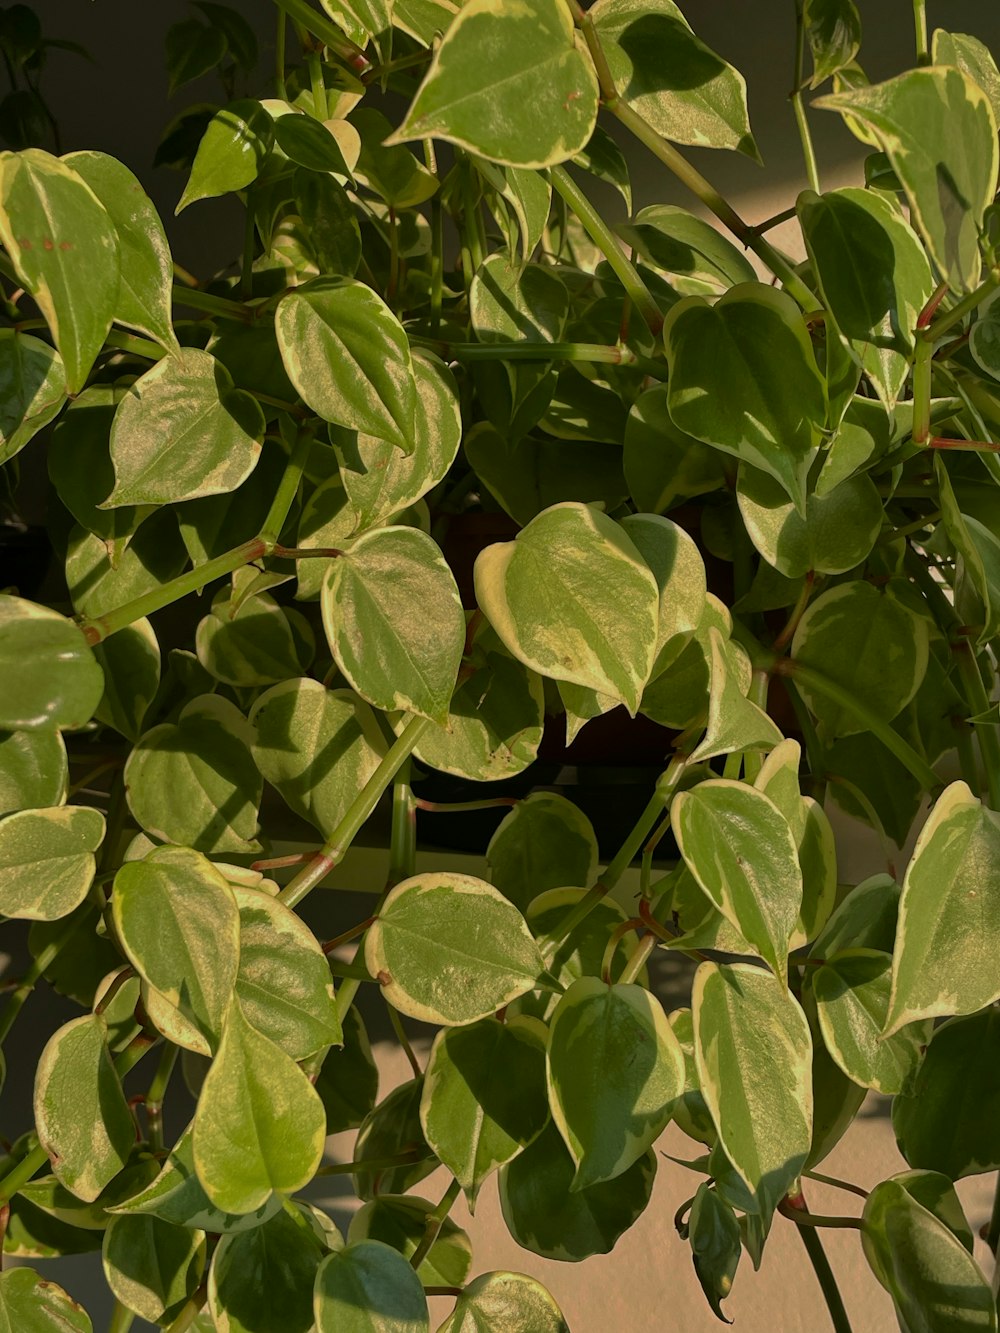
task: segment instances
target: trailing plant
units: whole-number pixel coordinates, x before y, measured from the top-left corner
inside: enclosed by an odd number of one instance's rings
[[[851,1327],[819,1239],[824,1226],[850,1227],[906,1330],[997,1329],[996,1306],[952,1182],[1000,1167],[996,1080],[1000,1038],[1000,717],[995,700],[1000,609],[1000,271],[996,206],[1000,72],[975,38],[928,29],[916,0],[916,67],[871,86],[857,61],[861,32],[853,0],[798,0],[794,105],[811,187],[768,222],[745,222],[683,155],[686,144],[755,154],[741,75],[701,43],[670,0],[531,1],[278,0],[274,95],[230,101],[206,118],[177,210],[235,193],[246,210],[236,269],[201,281],[174,270],[162,223],[132,172],[104,153],[27,150],[0,156],[1,268],[0,456],[9,475],[47,468],[59,569],[31,599],[12,586],[0,598],[0,911],[30,925],[31,966],[7,988],[3,1038],[46,982],[81,1007],[38,1052],[33,1126],[17,1125],[0,1176],[4,1252],[26,1262],[0,1275],[2,1327],[90,1329],[89,1316],[29,1261],[101,1248],[119,1333],[138,1316],[173,1330],[427,1330],[429,1294],[453,1301],[438,1332],[555,1333],[567,1325],[540,1284],[474,1258],[449,1209],[498,1182],[506,1225],[522,1248],[566,1262],[609,1251],[649,1204],[660,1135],[672,1120],[690,1137],[691,1196],[676,1212],[707,1299],[720,1318],[743,1252],[757,1266],[772,1226],[797,1228],[838,1331]],[[614,709],[656,723],[662,773],[632,831],[600,873],[593,827],[561,792],[506,793],[539,753]],[[904,1169],[869,1192],[847,1181],[843,1216],[814,1215],[805,1196],[870,1089],[889,1096]],[[506,804],[480,877],[416,869],[416,847],[439,813],[420,785],[434,770],[469,782],[464,808]],[[385,801],[388,869],[346,933],[322,941],[300,913]],[[252,74],[255,38],[230,10],[204,3],[170,40],[171,79],[183,84],[208,40],[228,90]],[[823,192],[809,122],[835,112],[869,149],[863,183]],[[633,211],[619,131],[629,133],[716,218],[668,204]],[[380,996],[414,1065],[412,1080],[382,1096],[356,1000]],[[842,883],[828,811],[835,805],[872,826],[878,845],[863,883]],[[325,1171],[348,1175],[361,1203],[346,1238],[301,1191]],[[695,960],[690,1006],[666,1013],[652,964],[661,949]],[[358,1128],[353,1161],[322,1165],[327,1133]],[[170,129],[160,159],[185,164],[194,112]],[[804,261],[770,243],[771,225],[797,219]],[[436,1030],[424,1068],[403,1028],[412,1019]],[[281,801],[313,838],[286,856]],[[473,572],[453,537],[487,525]],[[592,202],[610,185],[629,214],[614,224]],[[452,1183],[428,1200],[418,1186],[440,1164]],[[924,820],[908,864],[894,849]]]

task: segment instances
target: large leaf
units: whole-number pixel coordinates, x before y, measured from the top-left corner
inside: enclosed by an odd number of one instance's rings
[[[773,1209],[795,1181],[810,1151],[812,1124],[812,1042],[805,1014],[780,981],[761,969],[745,964],[720,966],[704,962],[695,975],[693,994],[695,1045],[699,1084],[729,1161],[749,1189],[756,1193],[767,1211]]]
[[[801,313],[789,295],[757,283],[742,283],[732,288],[713,306],[698,296],[680,302],[668,313],[663,333],[670,373],[666,406],[675,427],[772,475],[800,509],[804,509],[806,477],[818,447],[827,412],[825,381],[819,372]]]
[[[0,731],[0,816],[21,810],[60,806],[67,799],[68,763],[64,741],[58,731],[54,727],[31,730]]]
[[[580,809],[558,793],[539,791],[520,801],[498,826],[487,848],[486,854],[491,883],[523,911],[534,898],[548,890],[570,885],[589,887],[596,873],[598,860],[598,845],[592,825]]]
[[[148,1321],[159,1323],[176,1313],[197,1288],[205,1266],[206,1243],[204,1232],[175,1227],[152,1216],[135,1215],[114,1217],[105,1234],[102,1253],[104,1273],[110,1289],[124,1307]]]
[[[120,264],[120,283],[114,320],[158,341],[171,352],[178,347],[171,320],[173,270],[169,245],[159,216],[152,202],[133,173],[114,157],[95,151],[70,153],[63,159],[86,183],[105,207],[117,234]]]
[[[282,1210],[258,1227],[223,1237],[214,1253],[209,1278],[208,1305],[215,1327],[231,1333],[253,1333],[280,1329],[282,1333],[309,1333],[313,1328],[312,1292],[318,1268],[324,1256],[323,1246],[296,1207]]]
[[[93,1325],[85,1310],[58,1285],[29,1268],[17,1267],[0,1274],[0,1327],[4,1333],[48,1333],[49,1329],[65,1333],[92,1333]]]
[[[576,982],[561,998],[551,1019],[547,1063],[549,1094],[553,1117],[577,1168],[572,1187],[575,1191],[619,1177],[651,1147],[670,1120],[673,1102],[683,1091],[684,1075],[681,1049],[659,1001],[640,985],[611,985],[591,976]]]
[[[705,147],[737,149],[759,160],[749,125],[744,77],[696,37],[677,5],[668,0],[650,6],[645,0],[600,0],[590,11],[619,94],[658,133],[676,142]]]
[[[370,974],[378,979],[385,999],[406,1014],[442,1025],[461,1025],[486,1017],[533,988],[542,967],[541,956],[521,914],[493,887],[468,875],[441,872],[418,875],[401,883],[389,894],[365,940],[365,958]]]
[[[135,1125],[107,1047],[105,1023],[99,1016],[88,1014],[64,1024],[49,1040],[39,1058],[34,1087],[34,1114],[39,1141],[49,1156],[54,1173],[62,1185],[80,1199],[91,1203],[124,1166],[135,1140]]]
[[[622,1234],[634,1224],[649,1203],[658,1162],[652,1150],[646,1153],[616,1179],[576,1190],[572,1189],[575,1167],[554,1122],[526,1149],[500,1172],[500,1196],[504,1219],[514,1240],[524,1248],[549,1259],[574,1262],[611,1251]]]
[[[550,269],[540,264],[519,265],[502,251],[489,256],[476,272],[469,293],[470,319],[478,341],[487,343],[528,342],[554,342],[561,336],[568,312],[569,296],[566,286]]]
[[[400,323],[378,295],[368,285],[350,278],[319,277],[290,291],[277,306],[275,326],[284,366],[293,385],[310,408],[328,421],[392,443],[408,451],[412,448],[418,397],[408,341]]]
[[[933,33],[931,45],[932,64],[937,65],[951,65],[961,70],[988,95],[996,119],[1000,124],[1000,76],[995,59],[988,46],[974,36],[937,29]]]
[[[651,570],[623,529],[598,511],[581,504],[567,503],[549,508],[521,531],[515,541],[488,547],[476,560],[475,580],[478,603],[509,651],[541,675],[593,688],[624,703],[634,715],[651,670],[657,645],[659,590]]]
[[[939,797],[918,839],[904,879],[893,965],[892,995],[884,1031],[887,1036],[919,1018],[976,1012],[1000,997],[1000,953],[997,946],[998,904],[1000,900],[1000,816],[983,805],[963,782],[955,782]]]
[[[0,914],[12,918],[49,921],[68,916],[85,898],[95,875],[95,854],[105,835],[105,818],[99,811],[87,807],[60,806],[52,808],[22,810],[0,819]]]
[[[941,1172],[953,1180],[1000,1168],[1000,1035],[1000,1011],[992,1007],[980,1013],[953,1019],[936,1028],[912,1083],[892,1103],[893,1126],[901,1152],[911,1166]]]
[[[241,99],[218,111],[208,123],[193,162],[189,180],[175,211],[179,213],[193,202],[243,189],[256,179],[273,142],[273,121],[260,103],[252,99]]]
[[[406,1259],[390,1246],[375,1240],[362,1240],[326,1257],[317,1274],[314,1296],[314,1309],[316,1333],[427,1333],[429,1326],[426,1298],[420,1280]]]
[[[126,863],[116,875],[112,904],[115,926],[121,945],[140,976],[213,1048],[217,1045],[236,980],[240,945],[240,915],[230,885],[206,857],[185,847],[154,848],[144,859]],[[169,1033],[175,1041],[183,1033]]]
[[[528,9],[513,8],[497,0],[469,0],[450,25],[404,121],[389,143],[433,137],[447,140],[498,163],[537,168],[559,163],[575,155],[588,143],[596,121],[599,92],[592,63],[575,42],[571,13],[559,0],[538,0]]]
[[[58,413],[66,399],[66,385],[63,364],[58,352],[37,338],[13,329],[0,330],[0,464],[8,462]]]
[[[194,1160],[198,1176],[210,1200],[224,1212],[243,1213],[258,1209],[274,1192],[291,1195],[313,1178],[322,1157],[326,1130],[324,1105],[307,1077],[288,1055],[250,1025],[235,998],[229,1007],[219,1051],[201,1089],[193,1127]]]
[[[67,392],[79,393],[104,342],[118,304],[119,250],[114,224],[92,188],[67,163],[33,147],[19,154],[7,153],[0,160],[0,237],[21,281],[44,315],[64,363]]]
[[[251,758],[252,731],[235,706],[219,696],[203,694],[186,705],[176,723],[163,723],[146,733],[132,751],[124,771],[129,808],[143,829],[157,837],[208,852],[244,852],[258,850],[256,831],[262,783]]]
[[[110,445],[116,485],[104,505],[161,504],[232,492],[250,475],[259,458],[265,425],[262,411],[248,393],[235,389],[228,371],[212,356],[195,348],[186,348],[162,359],[135,382],[118,406],[112,428]]]
[[[73,730],[85,726],[99,704],[104,689],[103,675],[82,632],[73,622],[54,611],[21,598],[0,593],[0,678],[5,683],[0,698],[0,730],[63,728]]]
[[[901,1327],[928,1333],[966,1333],[972,1330],[994,1333],[997,1328],[997,1311],[990,1287],[968,1249],[934,1210],[925,1205],[924,1195],[935,1179],[912,1171],[877,1184],[866,1201],[863,1218],[862,1245],[866,1259],[879,1282],[891,1295]],[[952,1195],[955,1208],[964,1223],[959,1203]],[[949,1182],[939,1177],[945,1187]]]
[[[407,710],[443,722],[454,690],[465,641],[465,620],[456,583],[436,543],[426,534],[414,528],[390,527],[365,532],[329,565],[322,591],[323,619],[331,651],[351,685],[367,702],[384,711]]]
[[[992,201],[997,188],[998,164],[997,123],[987,94],[957,67],[938,66],[910,71],[880,84],[855,88],[819,99],[817,105],[853,116],[876,134],[908,199],[914,224],[922,235],[939,274],[960,293],[977,285],[982,269],[979,241],[984,211]]]
[[[327,838],[334,832],[358,792],[374,773],[387,747],[370,708],[348,690],[327,690],[316,679],[295,677],[274,686],[259,696],[249,717],[256,734],[252,755],[261,773],[277,789],[289,806],[309,821]]]
[[[500,1166],[510,1160],[540,1133],[549,1118],[545,1079],[544,1032],[523,1018],[501,1023],[491,1017],[467,1027],[444,1029],[437,1034],[428,1062],[421,1102],[421,1122],[429,1145],[462,1186],[472,1207],[483,1181]]]
[[[437,1333],[570,1333],[569,1328],[551,1294],[535,1279],[520,1273],[497,1271],[482,1274],[464,1287],[452,1313],[439,1328]]]
[[[780,977],[784,978],[789,938],[798,918],[802,899],[802,875],[796,847],[788,821],[770,798],[754,788],[728,779],[710,779],[675,797],[670,818],[682,856],[705,895]]]

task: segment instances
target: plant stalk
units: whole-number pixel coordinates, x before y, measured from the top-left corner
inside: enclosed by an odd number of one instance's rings
[[[817,162],[803,98],[804,83],[803,74],[805,41],[804,0],[795,0],[796,18],[796,41],[793,91],[790,96],[802,147],[808,181],[811,189],[817,194],[821,193]]]
[[[852,1333],[851,1326],[836,1279],[816,1228],[808,1227],[796,1227],[814,1270],[828,1308],[832,1326],[836,1333]]]
[[[461,1188],[458,1181],[453,1179],[436,1208],[427,1216],[425,1233],[410,1259],[411,1268],[417,1271],[432,1248],[451,1209],[458,1197]]]

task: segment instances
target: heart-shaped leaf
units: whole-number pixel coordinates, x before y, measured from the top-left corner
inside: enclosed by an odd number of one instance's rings
[[[65,917],[84,900],[94,878],[96,863],[94,854],[105,837],[105,818],[99,811],[87,807],[60,806],[55,808],[23,810],[0,819],[0,911],[5,917],[49,921]]]

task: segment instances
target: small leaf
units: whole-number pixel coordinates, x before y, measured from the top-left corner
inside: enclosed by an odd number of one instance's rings
[[[634,714],[652,667],[657,640],[659,591],[648,565],[620,526],[587,505],[566,502],[546,510],[518,534],[517,541],[490,546],[476,560],[475,580],[478,603],[509,651],[540,675],[593,688],[622,702]]]
[[[434,540],[414,528],[392,527],[371,530],[353,541],[347,550],[328,566],[322,593],[323,620],[332,653],[353,688],[369,703],[384,711],[406,710],[443,722],[454,690],[465,642],[465,620],[455,580]]]
[[[161,654],[156,635],[149,620],[143,617],[94,646],[94,654],[104,674],[105,685],[104,694],[96,714],[99,720],[107,723],[132,742],[138,741],[146,714],[159,689],[161,670]]]
[[[382,299],[367,285],[349,278],[319,277],[292,290],[279,302],[274,321],[284,366],[294,386],[308,406],[326,420],[388,441],[408,451],[412,448],[417,392],[408,341],[404,330]]]
[[[210,26],[191,18],[172,24],[167,30],[165,37],[165,51],[168,80],[168,95],[172,95],[186,84],[216,68],[224,59],[227,49],[226,35],[222,29],[214,24]]]
[[[12,918],[48,921],[57,920],[69,914],[85,899],[96,870],[95,853],[105,836],[105,818],[99,811],[86,807],[60,806],[56,808],[23,810],[0,819],[0,914]]]
[[[8,462],[46,425],[57,415],[66,400],[65,372],[59,354],[41,340],[13,329],[0,330],[0,464]]]
[[[579,808],[558,793],[534,792],[517,804],[498,826],[487,848],[486,854],[491,883],[518,908],[525,910],[530,902],[545,891],[568,885],[589,886],[596,875],[598,860],[597,840],[591,823]]]
[[[0,158],[0,237],[21,282],[44,315],[64,364],[67,392],[75,394],[82,389],[110,327],[118,302],[119,272],[118,241],[112,219],[88,184],[69,165],[38,148]]]
[[[6,1333],[47,1333],[49,1329],[58,1329],[60,1333],[93,1333],[93,1325],[85,1310],[60,1287],[49,1279],[44,1279],[30,1268],[17,1267],[0,1274],[0,1316]]]
[[[184,847],[154,848],[143,860],[126,863],[116,875],[112,902],[115,927],[122,946],[139,975],[211,1045],[217,1046],[238,972],[240,918],[233,891],[221,874],[203,855]]]
[[[670,1120],[673,1102],[683,1091],[683,1056],[660,1002],[640,985],[609,985],[597,978],[582,978],[560,998],[551,1020],[547,1062],[549,1094],[553,1117],[577,1167],[572,1187],[575,1191],[618,1178],[652,1146]]]
[[[565,285],[550,269],[540,264],[519,265],[504,253],[494,253],[487,258],[474,275],[469,294],[470,319],[477,338],[483,343],[526,342],[554,342],[561,336],[568,313],[569,295]]]
[[[163,504],[233,491],[251,474],[259,458],[265,425],[262,411],[250,395],[234,388],[229,372],[211,355],[192,347],[163,358],[133,384],[118,406],[111,432],[111,455],[115,472],[115,488],[104,505]]]
[[[59,806],[66,802],[68,781],[68,762],[65,745],[59,732],[53,727],[30,730],[16,730],[0,732],[0,817],[17,811]]]
[[[709,223],[684,209],[673,205],[653,205],[641,209],[630,222],[617,227],[619,235],[650,263],[672,276],[698,285],[708,284],[713,288],[729,288],[737,284],[757,280],[753,268],[742,252]]]
[[[204,1270],[206,1246],[204,1232],[176,1227],[151,1216],[138,1215],[113,1217],[105,1234],[103,1249],[104,1274],[111,1291],[124,1307],[144,1319],[156,1323],[162,1322],[193,1294]]]
[[[389,143],[432,137],[444,139],[501,164],[537,168],[565,161],[587,145],[596,121],[599,91],[592,63],[575,44],[571,14],[558,0],[538,0],[529,10],[513,10],[493,0],[469,0],[449,26],[404,121]],[[485,45],[491,54],[487,69],[475,58]]]
[[[667,408],[668,385],[659,385],[642,393],[632,406],[625,432],[623,462],[625,476],[634,502],[641,512],[665,513],[684,500],[719,489],[725,484],[727,466],[725,456],[718,450],[679,431],[670,418]]]
[[[233,103],[217,112],[209,122],[197,150],[187,185],[175,211],[177,215],[193,202],[241,190],[256,180],[270,149],[274,132],[272,119],[259,102],[248,98]]]
[[[721,1301],[729,1295],[741,1255],[742,1247],[739,1223],[731,1207],[720,1198],[718,1192],[705,1183],[698,1188],[688,1220],[689,1237],[695,1271],[707,1299],[717,1317],[728,1323],[721,1309]]]
[[[208,1307],[216,1328],[226,1329],[228,1333],[252,1333],[264,1329],[279,1329],[284,1333],[309,1333],[313,1328],[312,1288],[325,1251],[304,1217],[293,1204],[290,1210],[284,1209],[254,1228],[224,1236],[215,1251],[209,1277]]]
[[[236,999],[229,1007],[220,1047],[200,1093],[193,1128],[194,1161],[198,1176],[210,1200],[224,1212],[245,1213],[259,1208],[273,1192],[292,1195],[312,1179],[321,1160],[325,1139],[325,1114],[321,1100],[305,1074],[286,1053],[249,1025]]]
[[[379,1241],[363,1240],[328,1256],[317,1273],[313,1307],[317,1333],[427,1333],[429,1326],[426,1297],[419,1279],[407,1260],[395,1250]]]
[[[390,892],[365,940],[365,961],[371,975],[379,980],[385,1000],[406,1014],[442,1025],[462,1025],[488,1016],[533,988],[543,963],[523,917],[495,888],[471,876],[449,873],[426,873],[404,881]]]
[[[265,591],[266,582],[258,594],[251,590],[262,577],[251,567],[235,572],[230,585],[221,587],[213,599],[211,613],[202,619],[196,630],[195,643],[199,661],[215,679],[241,688],[267,685],[297,675],[310,661],[313,645],[311,631],[306,654],[286,609]]]
[[[0,594],[0,678],[5,682],[0,701],[0,729],[80,729],[89,721],[100,701],[104,689],[103,675],[82,632],[72,621],[47,608],[8,594]]]
[[[135,1126],[107,1046],[105,1025],[99,1016],[87,1014],[64,1025],[50,1039],[39,1058],[34,1088],[34,1114],[39,1141],[49,1155],[55,1176],[73,1195],[88,1202],[93,1201],[124,1166],[135,1140]]]
[[[904,880],[893,966],[892,994],[884,1032],[886,1037],[919,1018],[976,1012],[1000,997],[1000,968],[994,941],[996,916],[993,905],[1000,890],[1000,816],[983,805],[963,782],[952,783],[939,798],[918,837]]]
[[[746,1186],[758,1195],[767,1211],[772,1211],[797,1177],[810,1150],[812,1125],[811,1040],[808,1023],[798,1004],[778,979],[759,968],[744,964],[722,966],[704,962],[696,973],[692,1001],[699,1086],[715,1123],[724,1152]]]
[[[394,1089],[364,1118],[355,1141],[353,1159],[356,1169],[353,1178],[355,1192],[360,1199],[367,1201],[375,1198],[379,1192],[404,1193],[431,1173],[439,1163],[424,1138],[420,1118],[423,1078],[416,1077]],[[406,1155],[410,1160],[387,1168],[378,1164],[382,1159]]]
[[[365,1027],[356,1006],[352,1006],[343,1019],[342,1047],[331,1049],[325,1057],[315,1084],[324,1104],[327,1118],[327,1134],[333,1134],[359,1127],[374,1107],[378,1094],[379,1076]]]
[[[335,136],[326,125],[310,116],[302,114],[290,114],[277,117],[274,122],[274,136],[277,146],[293,162],[314,172],[335,172],[352,180],[352,175],[344,158],[342,149]]]
[[[356,173],[386,204],[398,210],[418,207],[438,191],[438,178],[411,152],[397,143],[388,142],[392,136],[393,126],[383,113],[372,107],[363,106],[352,112],[349,124],[360,137],[360,151],[357,158]]]
[[[854,0],[805,0],[803,16],[806,36],[813,58],[813,76],[810,84],[814,88],[852,62],[857,54],[861,41],[861,20]]]
[[[380,1192],[375,1199],[363,1205],[352,1217],[347,1238],[350,1245],[365,1240],[375,1240],[389,1245],[411,1262],[426,1233],[435,1205],[428,1200],[401,1195],[390,1195]],[[415,1271],[424,1287],[441,1286],[461,1287],[467,1277],[472,1261],[472,1248],[468,1235],[449,1217],[443,1223],[429,1251]]]
[[[569,1327],[551,1294],[535,1279],[520,1273],[497,1271],[482,1274],[464,1287],[452,1313],[438,1329],[438,1333],[570,1333]]]

